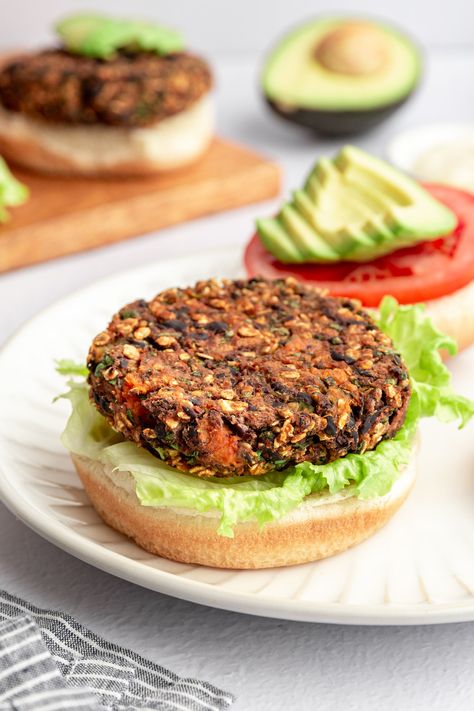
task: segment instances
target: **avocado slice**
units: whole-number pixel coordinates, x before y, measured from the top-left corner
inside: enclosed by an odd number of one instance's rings
[[[55,29],[66,47],[70,52],[90,57],[105,59],[113,55],[117,49],[127,46],[132,40],[132,31],[126,23],[91,14],[81,14],[66,18],[58,23]]]
[[[407,243],[411,243],[410,237],[426,240],[436,238],[450,233],[458,223],[454,213],[436,199],[418,183],[385,162],[353,146],[345,146],[336,158],[335,162],[348,183],[363,189],[372,195],[376,195],[384,207],[387,218],[393,225],[392,229],[400,238],[407,237]]]
[[[278,219],[272,218],[261,218],[256,221],[257,230],[261,241],[265,248],[279,260],[284,263],[297,263],[305,261],[305,257],[299,249],[287,231],[282,225]]]
[[[108,59],[114,56],[118,49],[126,49],[130,51],[149,51],[164,55],[180,51],[184,48],[184,43],[180,34],[174,30],[150,23],[117,19],[95,14],[86,13],[73,15],[65,18],[55,25],[55,29],[65,46],[70,52],[100,59]]]
[[[392,238],[392,232],[378,215],[378,211],[361,199],[358,194],[348,189],[343,177],[332,160],[322,158],[311,172],[305,184],[304,192],[312,196],[313,211],[321,214],[321,219],[313,221],[315,225],[342,257],[349,260],[349,255],[360,248],[364,252],[373,252],[375,245]]]
[[[283,205],[277,217],[257,221],[257,228],[264,246],[282,262],[300,262],[369,261],[402,248],[450,234],[457,224],[456,216],[446,206],[439,202],[419,184],[386,163],[353,146],[345,146],[333,160],[322,158],[311,171],[302,189],[294,191],[292,200]]]
[[[339,257],[337,252],[322,238],[317,233],[293,204],[286,204],[281,210],[279,216],[282,224],[286,229],[303,256],[305,261],[331,262],[338,261]]]
[[[284,263],[333,262],[339,259],[337,252],[328,245],[314,230],[295,205],[289,203],[283,206],[277,218],[263,218],[256,221],[257,231],[264,247],[280,261]]]
[[[347,208],[347,201],[339,200],[340,196],[337,191],[324,193],[329,200],[324,201],[324,208],[321,204],[321,200],[312,201],[304,190],[298,190],[293,193],[293,203],[295,207],[305,218],[314,230],[319,233],[339,256],[344,255],[353,248],[355,242],[360,242],[365,245],[372,245],[372,240],[363,233],[361,220],[355,219],[351,226],[348,219],[344,224],[344,211],[339,209],[344,203]],[[337,212],[341,213],[337,220]]]
[[[270,52],[264,64],[261,81],[264,97],[272,109],[282,117],[326,135],[348,135],[365,131],[381,122],[407,100],[419,83],[422,64],[420,52],[410,39],[387,25],[372,21],[341,17],[325,18],[309,21],[298,27],[282,38]]]

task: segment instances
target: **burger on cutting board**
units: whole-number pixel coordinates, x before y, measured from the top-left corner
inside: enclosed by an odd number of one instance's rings
[[[182,36],[174,30],[146,22],[116,19],[93,14],[81,14],[64,19],[55,27],[61,43],[59,47],[11,58],[0,71],[0,152],[7,160],[39,172],[76,175],[144,175],[177,168],[195,161],[207,148],[213,135],[213,111],[209,95],[212,84],[211,70],[203,59],[185,50]]]

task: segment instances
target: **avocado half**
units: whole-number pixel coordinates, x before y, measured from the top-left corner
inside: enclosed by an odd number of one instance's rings
[[[264,65],[262,77],[263,93],[270,107],[284,119],[312,129],[321,134],[337,136],[361,133],[380,123],[406,101],[419,83],[422,65],[420,51],[411,40],[399,32],[382,24],[366,20],[342,18],[325,18],[311,21],[293,30],[282,39],[269,54]]]

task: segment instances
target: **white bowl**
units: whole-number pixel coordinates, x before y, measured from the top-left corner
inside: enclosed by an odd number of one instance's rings
[[[474,191],[474,122],[472,123],[450,123],[422,125],[399,134],[390,141],[387,148],[388,159],[392,164],[419,179],[446,184],[469,189]],[[452,144],[450,149],[457,154],[455,160],[459,161],[459,155],[463,161],[467,161],[468,151],[470,164],[456,170],[456,175],[449,169],[444,170],[440,168],[441,157],[436,167],[431,159],[429,167],[425,162],[425,168],[419,165],[420,158],[434,148],[446,146]],[[466,150],[459,150],[464,145]]]

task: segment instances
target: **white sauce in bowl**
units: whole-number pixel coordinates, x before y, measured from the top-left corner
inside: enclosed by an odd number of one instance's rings
[[[474,131],[472,137],[467,137],[436,145],[421,153],[415,160],[414,169],[416,176],[423,180],[441,183],[446,183],[474,191]]]
[[[387,148],[388,158],[395,166],[421,180],[449,185],[469,190],[474,192],[474,122],[469,123],[435,124],[422,125],[405,131],[392,139]]]

